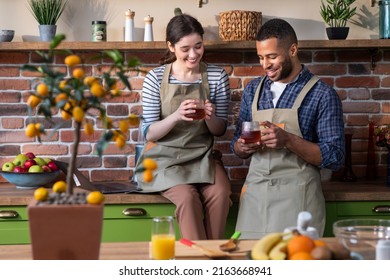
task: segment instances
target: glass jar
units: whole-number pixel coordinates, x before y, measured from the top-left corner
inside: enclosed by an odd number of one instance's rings
[[[100,42],[105,41],[107,40],[106,25],[106,21],[92,21],[92,41],[95,42]]]
[[[390,0],[383,0],[378,2],[379,10],[379,38],[382,39],[389,39],[390,37]]]

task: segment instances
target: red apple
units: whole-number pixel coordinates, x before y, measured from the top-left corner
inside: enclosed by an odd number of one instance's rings
[[[51,161],[47,163],[47,166],[53,171],[57,171],[59,169],[57,165],[56,166],[55,162]]]
[[[52,172],[52,170],[50,169],[51,168],[46,165],[43,165],[42,168],[44,172]]]
[[[25,161],[24,166],[25,168],[29,169],[31,166],[36,165],[37,165],[37,164],[34,159],[29,159]]]
[[[36,158],[35,157],[34,153],[30,152],[27,152],[25,155],[30,159]]]
[[[26,168],[22,166],[15,166],[13,170],[13,172],[19,173],[23,173],[27,172]]]

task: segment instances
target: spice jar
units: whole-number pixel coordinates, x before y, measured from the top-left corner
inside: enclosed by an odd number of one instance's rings
[[[92,21],[92,41],[95,42],[100,42],[105,41],[107,40],[106,25],[106,21]]]

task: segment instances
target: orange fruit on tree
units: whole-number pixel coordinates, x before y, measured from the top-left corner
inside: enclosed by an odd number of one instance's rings
[[[60,193],[62,193],[66,191],[67,187],[67,185],[65,181],[58,181],[54,183],[52,188],[53,190],[53,192]]]
[[[142,163],[144,168],[148,170],[152,170],[152,171],[156,169],[157,168],[157,164],[153,159],[149,158],[145,158]]]
[[[37,136],[44,131],[43,125],[40,123],[35,123],[36,132]]]
[[[129,120],[130,125],[134,126],[138,126],[140,122],[140,117],[134,114],[130,114],[128,117],[128,122]]]
[[[288,254],[289,257],[299,252],[305,252],[310,253],[313,248],[315,247],[315,243],[314,242],[310,237],[303,235],[294,235],[288,242],[287,246],[287,250]]]
[[[63,100],[67,100],[68,97],[66,93],[62,93],[58,94],[55,98],[55,102],[58,103]]]
[[[83,109],[81,107],[77,106],[75,108],[74,106],[72,113],[73,117],[77,123],[78,122],[81,123],[83,121],[84,117],[85,114]]]
[[[153,180],[154,175],[153,174],[152,170],[148,169],[146,170],[145,170],[143,174],[143,178],[144,182],[152,182]]]
[[[59,84],[59,88],[62,90],[65,89],[66,85],[67,85],[67,81],[65,80],[61,80]]]
[[[84,70],[81,68],[78,68],[74,69],[72,73],[73,77],[78,78],[76,79],[81,79],[85,74]]]
[[[68,120],[71,119],[72,115],[67,112],[68,111],[61,110],[61,115],[64,120]]]
[[[307,252],[301,251],[302,252],[298,252],[291,255],[288,259],[291,260],[314,260],[314,259],[310,253],[311,252]]]
[[[33,109],[41,102],[40,98],[34,95],[30,95],[27,101],[27,104]]]
[[[123,148],[125,146],[126,142],[125,137],[123,135],[119,134],[118,135],[115,140],[116,144],[117,147],[119,148]]]
[[[106,93],[105,89],[104,88],[100,83],[96,82],[94,83],[93,83],[90,89],[91,94],[94,96],[99,97],[103,97]]]
[[[49,194],[49,192],[46,188],[42,187],[37,188],[34,192],[34,196],[35,200],[40,201],[44,201],[48,198]]]
[[[36,87],[36,91],[39,95],[43,96],[47,96],[49,92],[48,86],[46,84],[42,83],[40,84]]]
[[[25,135],[28,137],[34,137],[38,135],[38,132],[36,128],[35,123],[29,123],[26,128]]]
[[[92,135],[94,133],[94,129],[92,124],[90,122],[86,122],[88,123],[85,123],[84,127],[84,131],[86,135]]]
[[[129,128],[129,124],[128,121],[121,120],[119,123],[119,129],[122,133],[126,133],[127,132]]]
[[[88,204],[95,204],[95,205],[103,203],[104,199],[104,195],[99,191],[93,191],[88,194],[86,199]]]
[[[64,61],[66,65],[72,67],[70,66],[74,66],[77,65],[81,63],[81,58],[77,55],[71,54],[73,55],[67,55],[69,56],[65,57]]]

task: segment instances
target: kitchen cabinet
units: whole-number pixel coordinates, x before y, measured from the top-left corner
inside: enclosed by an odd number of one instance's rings
[[[153,217],[158,216],[174,216],[175,206],[169,203],[141,203],[137,204],[107,204],[104,208],[104,215],[102,239],[103,242],[117,242],[140,241],[149,241],[150,237],[152,221]],[[28,219],[26,206],[0,206],[0,244],[30,244]],[[225,234],[225,238],[229,238],[234,233],[235,224],[237,213],[237,206],[235,203],[231,208],[229,215]],[[180,237],[180,232],[177,223],[175,223],[176,235],[178,240]]]
[[[390,201],[349,201],[351,202],[343,201],[335,201],[331,202],[326,202],[326,223],[324,235],[326,237],[333,237],[333,223],[339,220],[346,219],[366,218],[385,219],[390,219]]]

